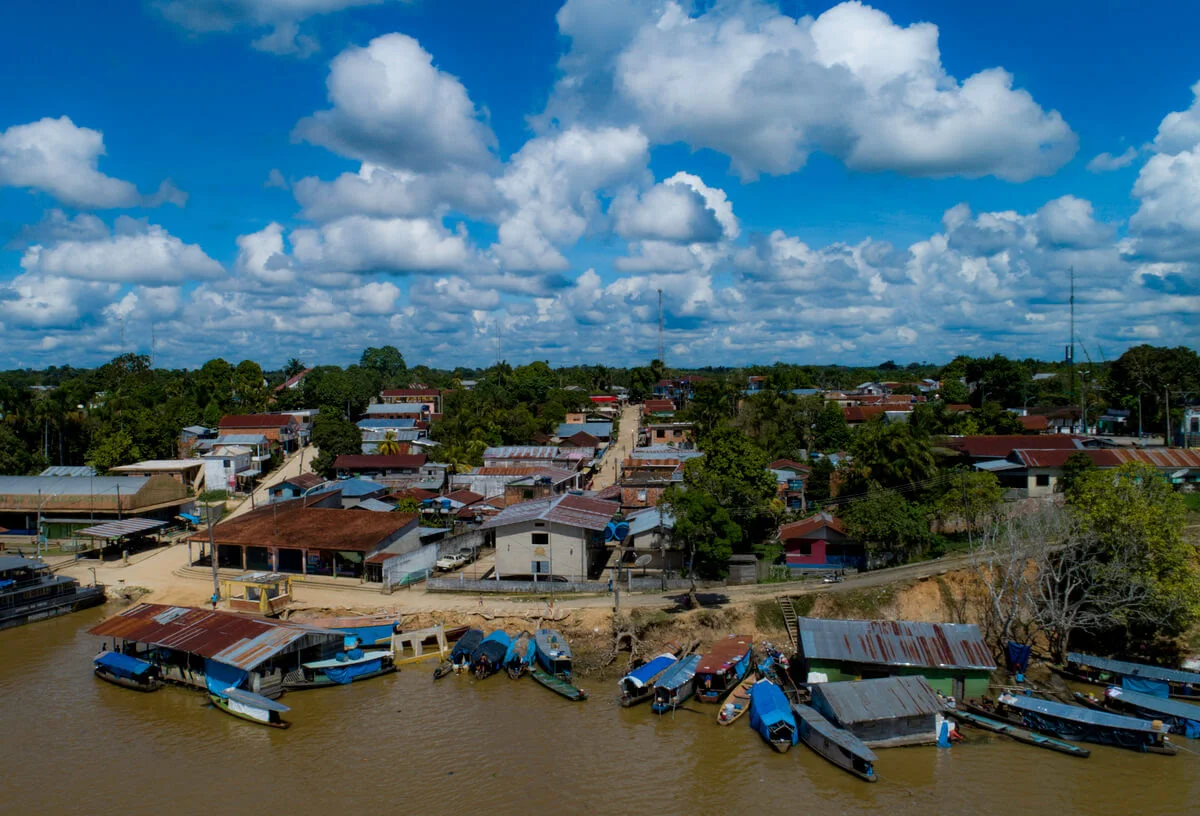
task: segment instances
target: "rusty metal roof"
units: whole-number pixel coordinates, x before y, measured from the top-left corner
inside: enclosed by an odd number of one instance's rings
[[[696,670],[696,674],[715,673],[720,671],[737,662],[753,644],[753,637],[746,635],[735,635],[717,640],[702,657]]]
[[[944,706],[923,676],[915,675],[854,681],[818,683],[811,686],[817,710],[826,706],[841,726],[891,719],[926,716],[930,717],[943,710]],[[826,705],[820,706],[822,699]]]
[[[130,608],[92,628],[89,633],[97,636],[112,637],[186,652],[249,671],[272,657],[293,648],[300,648],[325,641],[337,644],[342,642],[343,633],[292,622],[276,621],[202,609],[143,603]]]
[[[802,654],[806,659],[843,661],[856,663],[935,668],[989,670],[995,669],[995,663],[976,625],[877,620],[871,621],[799,618],[798,625]]]
[[[617,503],[568,494],[522,502],[507,508],[480,526],[486,530],[534,520],[542,520],[595,531],[603,530],[621,506]]]

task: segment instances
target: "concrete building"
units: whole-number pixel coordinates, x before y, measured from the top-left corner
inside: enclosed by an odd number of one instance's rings
[[[821,512],[811,517],[780,526],[779,538],[784,548],[787,567],[796,570],[824,570],[861,569],[865,566],[865,554],[861,543],[851,538],[839,520],[826,512]]]
[[[1006,459],[978,463],[975,468],[994,473],[1011,496],[1023,498],[1047,498],[1061,491],[1063,476],[1067,460],[1076,453],[1086,456],[1095,467],[1103,469],[1115,468],[1127,463],[1141,463],[1154,468],[1171,484],[1179,486],[1200,484],[1200,452],[1184,449],[1152,448],[1086,448],[1075,450],[1039,450],[1013,449]]]
[[[272,447],[277,447],[286,453],[298,449],[300,442],[300,423],[296,417],[288,414],[249,414],[247,415],[227,415],[222,418],[219,424],[220,435],[253,433],[265,436]]]
[[[239,486],[239,475],[244,479],[249,479],[249,474],[252,468],[253,451],[249,446],[235,445],[221,445],[201,457],[204,463],[206,489],[236,491]]]
[[[857,681],[818,683],[812,685],[812,706],[835,725],[848,731],[871,747],[891,747],[936,743],[940,712],[944,706],[928,682],[921,676],[887,677]]]
[[[181,512],[191,511],[195,496],[188,488],[169,475],[158,474],[151,476],[0,476],[0,527],[33,535],[40,529],[40,534],[47,539],[70,538],[75,530],[110,521],[138,517],[170,521]]]
[[[170,460],[148,460],[133,464],[111,468],[109,472],[114,475],[141,476],[167,475],[186,487],[194,496],[205,490],[205,460],[197,458]]]
[[[797,657],[802,675],[810,682],[821,682],[921,675],[940,693],[960,699],[980,697],[987,693],[991,673],[996,665],[977,626],[970,624],[957,624],[878,620],[874,621],[798,618],[799,646]]]
[[[518,578],[535,577],[540,580],[555,576],[572,580],[585,580],[599,577],[608,560],[609,554],[602,532],[620,508],[615,502],[601,501],[569,493],[509,506],[494,517],[484,522],[481,529],[492,531],[495,543],[495,570],[498,578]]]

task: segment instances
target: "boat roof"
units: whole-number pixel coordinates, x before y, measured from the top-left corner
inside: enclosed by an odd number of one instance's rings
[[[229,699],[245,705],[281,713],[290,711],[289,707],[281,703],[242,689],[232,687],[223,690],[222,694]]]
[[[1154,712],[1161,715],[1200,723],[1200,706],[1175,699],[1156,697],[1156,696],[1117,687],[1111,687],[1107,692],[1108,696],[1124,701],[1141,709]]]
[[[48,569],[49,565],[42,561],[26,557],[11,555],[0,555],[0,572],[25,568],[33,570],[42,569]]]
[[[922,675],[910,675],[851,681],[828,682],[812,685],[813,694],[823,698],[842,725],[900,718],[930,716],[942,711],[944,706]]]
[[[511,636],[506,632],[502,630],[495,630],[489,634],[484,638],[483,642],[498,642],[507,646],[511,644],[512,640]]]
[[[1200,674],[1173,669],[1072,652],[1067,655],[1068,663],[1090,667],[1118,674],[1170,682],[1200,684]]]
[[[665,671],[661,677],[655,682],[656,687],[664,687],[671,688],[681,685],[694,677],[696,672],[695,667],[700,662],[701,656],[696,654],[691,654],[679,660]]]
[[[793,704],[792,708],[795,715],[806,723],[811,728],[833,743],[852,754],[870,762],[877,762],[877,756],[865,743],[854,734],[831,723],[817,711],[810,706],[801,704]]]
[[[118,652],[107,651],[94,658],[94,664],[115,669],[134,676],[149,672],[154,668],[152,664],[147,662]]]
[[[536,631],[535,636],[535,641],[540,652],[553,659],[571,659],[571,647],[557,630],[543,628]]]
[[[302,664],[305,668],[316,669],[335,668],[360,664],[377,660],[390,655],[390,651],[382,650],[376,650],[374,651],[364,652],[362,656],[357,658],[348,658],[341,660],[334,658],[310,662]]]
[[[678,661],[674,654],[661,654],[626,675],[623,679],[629,681],[639,688],[643,686],[650,680]]]
[[[1096,710],[1049,700],[1009,694],[1003,694],[1000,699],[1004,704],[1022,711],[1041,714],[1066,720],[1124,730],[1151,733],[1165,733],[1169,730],[1166,725],[1155,726],[1153,722],[1143,719]]]
[[[715,642],[703,656],[697,668],[697,673],[715,673],[737,662],[751,647],[753,643],[753,637],[745,635],[733,635]]]

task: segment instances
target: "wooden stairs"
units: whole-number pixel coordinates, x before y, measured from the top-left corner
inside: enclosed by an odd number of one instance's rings
[[[791,599],[785,596],[779,596],[776,600],[781,610],[789,639],[793,651],[798,650],[799,633],[798,630],[798,617],[792,604]]]

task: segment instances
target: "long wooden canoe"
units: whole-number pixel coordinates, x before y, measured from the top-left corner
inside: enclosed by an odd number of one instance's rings
[[[550,674],[539,666],[535,665],[530,668],[530,673],[535,681],[552,691],[570,700],[577,701],[587,700],[587,692],[575,686],[568,680]]]
[[[981,729],[1007,736],[1019,742],[1081,758],[1087,758],[1091,755],[1089,750],[1070,743],[1043,735],[1030,730],[968,711],[955,710],[948,713],[954,718]]]

